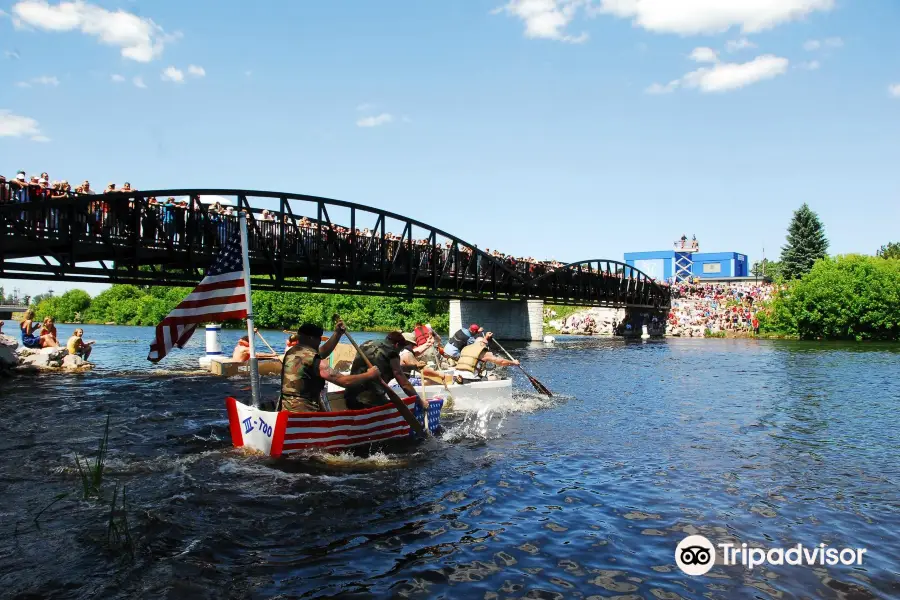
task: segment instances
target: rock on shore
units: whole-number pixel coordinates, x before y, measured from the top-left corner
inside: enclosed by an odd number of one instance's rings
[[[92,369],[92,364],[85,361],[79,356],[69,355],[66,348],[45,348],[41,349],[19,348],[19,342],[10,336],[0,335],[0,371],[39,372],[82,372]]]
[[[16,339],[6,335],[0,335],[0,371],[7,371],[15,368],[18,364],[18,356],[17,358],[16,350],[19,344]]]

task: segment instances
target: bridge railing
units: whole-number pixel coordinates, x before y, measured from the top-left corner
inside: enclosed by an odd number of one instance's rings
[[[311,196],[240,190],[164,190],[90,195],[16,188],[0,184],[0,257],[4,262],[5,276],[90,281],[105,280],[134,283],[183,285],[199,280],[200,268],[206,267],[221,246],[238,228],[237,212],[243,210],[249,215],[249,244],[255,286],[261,289],[294,289],[384,294],[403,293],[409,296],[504,299],[543,298],[560,303],[667,305],[669,291],[639,271],[615,261],[605,261],[605,266],[577,263],[560,267],[493,256],[441,230],[409,218],[367,206]],[[7,260],[32,256],[43,256],[44,265],[25,265]],[[211,195],[234,204],[230,209],[201,201]],[[278,202],[278,210],[251,206],[250,201]]]

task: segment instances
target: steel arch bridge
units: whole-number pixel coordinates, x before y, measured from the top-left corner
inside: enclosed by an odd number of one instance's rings
[[[544,264],[499,259],[438,228],[392,212],[349,202],[308,195],[236,189],[176,189],[121,192],[98,195],[71,194],[49,197],[16,188],[0,188],[0,278],[177,286],[194,286],[202,277],[202,269],[210,264],[223,243],[238,227],[237,210],[247,212],[253,289],[478,300],[512,300],[539,299],[560,304],[619,307],[668,308],[671,291],[641,271],[619,261],[598,259],[578,262],[554,269]],[[234,216],[217,214],[209,209],[213,201],[234,206]],[[278,208],[251,207],[263,201]],[[169,197],[182,202],[165,203]]]

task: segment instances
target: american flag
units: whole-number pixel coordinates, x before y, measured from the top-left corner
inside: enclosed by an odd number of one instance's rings
[[[287,454],[315,448],[335,450],[396,438],[409,437],[411,433],[408,423],[392,403],[383,406],[362,410],[337,411],[326,413],[318,412],[288,413],[281,454]],[[431,431],[435,434],[440,422],[440,412],[444,400],[431,400],[428,412]],[[419,421],[423,422],[422,408],[417,405],[415,396],[403,400]]]
[[[173,346],[181,348],[188,342],[198,324],[245,318],[248,313],[249,308],[242,268],[242,250],[239,232],[235,232],[227,242],[201,282],[157,327],[155,341],[151,343],[148,359],[155,363],[164,358]]]

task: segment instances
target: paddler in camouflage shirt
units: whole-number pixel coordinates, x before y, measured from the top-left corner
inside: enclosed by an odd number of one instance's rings
[[[281,392],[282,410],[297,412],[311,412],[324,410],[320,403],[322,391],[328,381],[345,388],[351,385],[364,383],[379,378],[379,371],[375,366],[362,373],[353,375],[343,375],[333,370],[322,359],[331,354],[345,330],[343,322],[339,320],[335,326],[335,330],[330,339],[319,348],[323,329],[313,324],[304,324],[297,330],[298,342],[285,353],[282,375],[282,388]]]
[[[383,341],[374,340],[363,343],[360,348],[379,373],[383,381],[388,382],[394,378],[407,397],[417,397],[419,404],[427,409],[427,402],[419,397],[402,370],[399,354],[401,350],[414,344],[406,339],[400,331],[390,332]],[[346,386],[344,397],[348,408],[353,410],[364,409],[388,404],[390,401],[381,385],[374,379]],[[366,369],[366,363],[358,353],[351,367],[351,373],[363,373]]]

